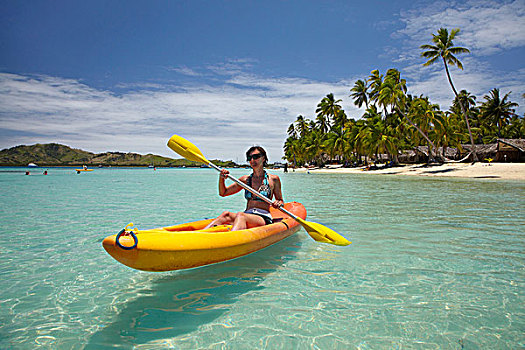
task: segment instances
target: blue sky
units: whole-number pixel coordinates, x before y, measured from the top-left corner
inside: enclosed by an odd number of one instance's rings
[[[518,111],[523,116],[525,103],[521,95],[525,92],[525,0],[495,1],[135,1],[0,1],[0,149],[22,144],[57,142],[95,152],[116,151],[175,155],[165,146],[169,137],[176,132],[197,144],[207,157],[242,161],[245,149],[254,144],[263,145],[269,152],[271,162],[280,160],[288,126],[299,115],[314,119],[316,104],[328,93],[334,93],[350,117],[359,118],[362,113],[353,104],[348,92],[357,79],[364,79],[375,69],[398,68],[407,82],[410,94],[427,96],[446,110],[454,97],[440,64],[423,68],[419,46],[428,42],[439,27],[461,28],[454,44],[470,48],[472,54],[459,56],[465,66],[463,72],[452,66],[451,73],[457,88],[471,91],[481,102],[490,89],[499,88],[504,94],[512,90],[511,100],[520,104]]]

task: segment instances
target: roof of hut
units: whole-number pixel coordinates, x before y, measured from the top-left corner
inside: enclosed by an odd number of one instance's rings
[[[476,153],[496,153],[497,151],[497,143],[493,143],[491,144],[476,144],[475,147]],[[472,147],[471,144],[463,144],[462,147],[466,153],[470,152]]]
[[[456,156],[458,152],[456,148],[451,147],[447,147],[445,151],[445,157],[450,158],[452,158]],[[428,156],[428,146],[418,146],[413,150],[417,153],[418,152],[422,153],[426,156]],[[443,147],[439,147],[436,153],[441,154],[443,154]]]
[[[512,147],[515,148],[521,152],[525,152],[525,139],[498,139],[498,142],[500,142],[504,144]]]

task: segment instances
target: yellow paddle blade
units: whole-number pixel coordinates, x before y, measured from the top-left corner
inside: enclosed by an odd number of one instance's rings
[[[193,144],[189,141],[177,135],[173,135],[168,142],[168,147],[186,159],[192,161],[208,164],[210,163],[204,156],[200,150]]]
[[[328,243],[336,245],[345,246],[352,243],[336,232],[329,228],[318,223],[306,221],[298,217],[297,220],[314,240],[324,243]]]

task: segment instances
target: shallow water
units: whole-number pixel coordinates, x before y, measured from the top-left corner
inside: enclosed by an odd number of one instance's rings
[[[347,236],[354,243],[345,248],[316,243],[303,231],[267,249],[233,261],[192,270],[164,273],[139,272],[121,265],[104,252],[101,239],[120,230],[130,221],[143,230],[216,215],[225,209],[243,209],[242,195],[221,199],[217,194],[217,174],[209,169],[101,169],[77,175],[72,168],[48,168],[49,176],[40,175],[44,169],[30,170],[34,175],[24,176],[25,169],[3,168],[0,174],[3,195],[0,217],[5,228],[0,246],[0,348],[99,349],[109,348],[164,349],[224,348],[231,349],[262,348],[374,349],[383,348],[513,349],[525,347],[524,287],[525,279],[525,182],[387,176],[281,173],[285,199],[302,202],[308,210],[308,220],[320,222]],[[232,170],[237,177],[247,170]]]

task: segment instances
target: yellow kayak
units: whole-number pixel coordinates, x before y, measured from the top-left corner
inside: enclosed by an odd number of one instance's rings
[[[167,271],[192,268],[225,261],[249,254],[273,244],[297,232],[301,227],[295,220],[278,210],[271,208],[271,213],[274,220],[273,224],[236,231],[230,231],[232,225],[225,225],[204,229],[213,219],[196,221],[173,226],[147,230],[123,230],[118,234],[106,237],[103,241],[103,247],[111,256],[124,265],[135,269],[149,271]],[[294,202],[284,204],[285,209],[303,219],[306,219],[306,210],[302,204]]]

